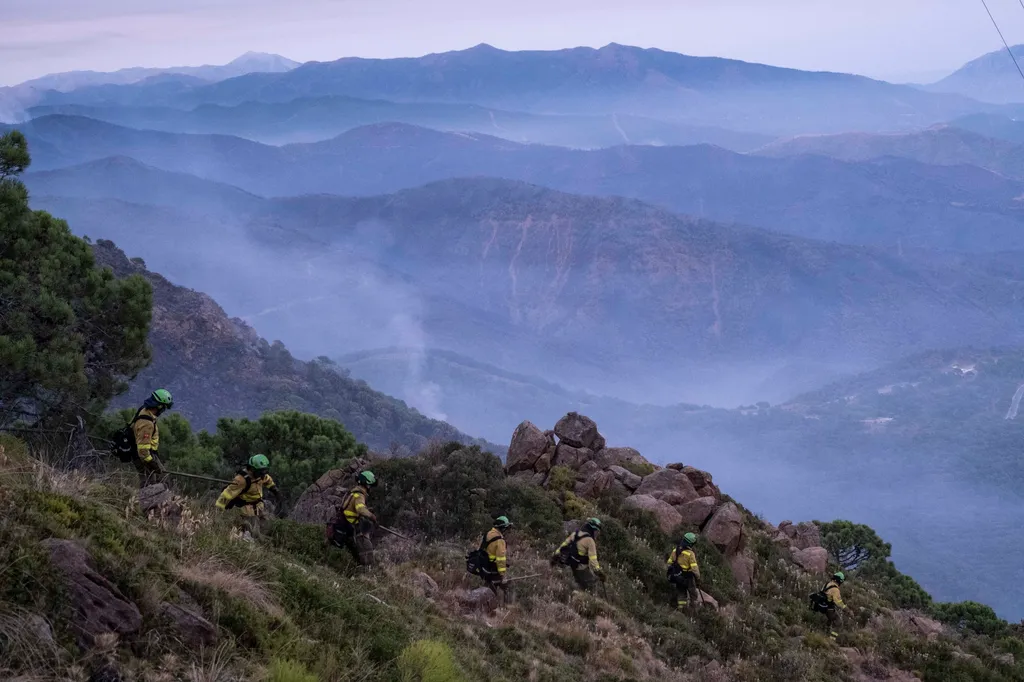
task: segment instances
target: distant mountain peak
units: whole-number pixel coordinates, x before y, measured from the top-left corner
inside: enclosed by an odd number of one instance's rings
[[[231,66],[268,67],[275,72],[281,72],[291,70],[299,66],[301,63],[277,54],[252,51],[248,51],[233,60],[226,65]]]

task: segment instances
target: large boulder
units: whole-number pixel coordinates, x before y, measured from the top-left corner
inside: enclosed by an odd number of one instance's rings
[[[618,465],[612,465],[607,468],[623,486],[632,492],[636,490],[640,485],[642,481],[641,477]]]
[[[731,557],[729,557],[727,561],[735,581],[742,591],[749,593],[753,587],[753,583],[755,564],[754,559],[744,554],[738,554]]]
[[[650,511],[654,516],[663,532],[670,533],[682,523],[682,516],[668,503],[648,495],[637,494],[626,498],[622,504],[623,508]]]
[[[160,608],[160,613],[168,622],[172,624],[182,642],[191,649],[199,649],[216,645],[218,638],[218,632],[215,626],[207,620],[195,610],[184,606],[164,602]]]
[[[51,564],[63,580],[67,597],[71,607],[71,623],[79,646],[84,649],[90,649],[101,635],[115,633],[122,636],[133,635],[142,627],[142,617],[136,605],[126,598],[117,587],[95,569],[91,557],[85,549],[71,541],[52,538],[45,540],[40,544],[49,552]]]
[[[159,511],[161,507],[170,503],[173,499],[173,493],[162,483],[155,484],[146,486],[140,489],[138,494],[140,509],[145,515],[152,511]]]
[[[632,448],[624,447],[616,447],[610,448],[606,447],[600,451],[598,458],[598,463],[603,468],[609,468],[612,466],[623,466],[628,464],[645,466],[653,469],[653,465],[636,450]]]
[[[486,587],[480,587],[468,592],[464,592],[457,595],[459,602],[466,608],[484,611],[493,611],[497,606],[497,598],[490,588]]]
[[[577,447],[568,445],[563,442],[558,444],[553,461],[553,465],[567,467],[574,470],[578,470],[586,463],[594,459],[594,453],[590,449],[583,447]]]
[[[694,500],[699,497],[690,480],[684,473],[671,469],[662,469],[644,477],[636,491],[637,495],[648,495],[665,501],[671,505],[681,505]]]
[[[717,500],[713,497],[701,497],[676,507],[682,518],[682,523],[700,527],[707,521],[714,512],[717,505]]]
[[[590,418],[571,411],[558,421],[555,426],[554,431],[560,442],[578,448],[586,448],[592,451],[600,435],[595,422]],[[603,448],[604,438],[601,442]]]
[[[820,547],[810,547],[805,549],[793,548],[791,554],[793,561],[805,571],[814,574],[820,574],[826,572],[828,567],[829,557],[827,550]]]
[[[742,547],[744,538],[743,531],[743,516],[738,507],[733,503],[729,502],[718,509],[707,523],[703,530],[703,535],[719,549],[726,557],[737,553]]]
[[[808,548],[821,546],[821,539],[819,526],[813,523],[802,522],[795,525],[788,521],[783,521],[779,527],[779,532],[783,533],[790,541],[790,543],[794,548],[803,550]]]
[[[720,499],[721,493],[717,486],[713,483],[711,474],[690,466],[684,466],[681,470],[690,480],[698,494],[703,497],[708,496]]]
[[[539,473],[545,473],[549,472],[553,465],[553,461],[556,449],[556,445],[549,443],[542,455],[535,462],[533,469]]]
[[[893,619],[905,629],[917,635],[925,638],[929,640],[933,640],[947,633],[947,627],[939,621],[929,618],[918,612],[907,610],[893,612]]]
[[[548,445],[548,437],[539,428],[529,421],[523,421],[515,430],[509,447],[506,462],[506,472],[510,474],[528,470],[534,470],[536,462],[544,453]]]
[[[301,523],[326,524],[332,520],[344,497],[354,484],[356,474],[368,466],[367,460],[353,460],[346,467],[329,471],[308,487],[299,498],[289,516],[293,520]]]
[[[599,496],[603,493],[611,488],[616,481],[614,474],[608,471],[598,471],[585,480],[577,484],[575,489],[575,493],[583,497],[593,498]]]

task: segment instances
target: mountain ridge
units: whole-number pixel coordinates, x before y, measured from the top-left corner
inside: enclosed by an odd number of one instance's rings
[[[249,74],[162,97],[155,91],[148,103],[196,106],[203,104],[229,105],[249,101],[281,102],[312,95],[334,95],[398,101],[460,102],[540,113],[628,113],[769,134],[836,131],[856,127],[879,129],[925,125],[991,108],[960,96],[929,92],[846,74],[807,72],[713,57],[694,57],[660,50],[611,45],[599,49],[578,47],[554,51],[507,52],[492,48],[441,53],[415,58],[382,59],[345,58],[332,62],[310,62],[284,74]],[[109,93],[108,101],[126,103],[136,99],[130,88]],[[57,97],[41,103],[50,104],[84,101]]]

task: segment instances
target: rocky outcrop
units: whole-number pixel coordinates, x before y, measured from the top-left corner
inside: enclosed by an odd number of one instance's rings
[[[538,460],[545,452],[549,444],[553,445],[553,440],[537,427],[529,421],[525,421],[516,428],[510,444],[506,460],[506,471],[511,474],[534,469]]]
[[[682,472],[671,469],[662,469],[644,477],[636,491],[636,495],[648,495],[665,501],[672,505],[681,505],[693,501],[699,497],[689,478]]]
[[[676,507],[682,518],[683,523],[689,525],[699,527],[704,525],[714,512],[718,505],[718,500],[713,497],[701,497]]]
[[[336,510],[347,493],[355,483],[355,477],[358,472],[367,467],[367,462],[362,460],[353,460],[346,468],[331,470],[322,476],[302,493],[290,515],[291,519],[301,523],[326,524],[332,520]]]
[[[549,485],[551,468],[558,467],[569,470],[575,478],[571,488],[576,495],[592,499],[611,493],[621,498],[624,508],[650,512],[665,533],[673,533],[682,526],[689,530],[698,530],[722,552],[742,590],[753,586],[754,562],[743,553],[746,543],[743,514],[733,502],[722,504],[722,494],[708,473],[682,463],[674,463],[664,467],[655,466],[632,447],[607,447],[594,421],[583,415],[571,412],[558,421],[553,431],[545,432],[530,422],[522,422],[513,433],[505,473],[524,484]],[[800,529],[798,543],[810,544],[813,534],[810,529]],[[557,478],[561,485],[566,478],[560,474]],[[787,547],[793,542],[785,535]]]
[[[804,522],[795,525],[790,521],[783,521],[779,526],[778,531],[788,543],[791,547],[801,550],[821,546],[821,541],[820,530],[816,524]]]
[[[648,495],[639,494],[628,497],[623,503],[623,508],[634,509],[651,512],[657,520],[662,532],[671,533],[682,523],[682,518],[678,511],[667,502]]]
[[[126,598],[117,587],[96,570],[91,557],[85,549],[71,541],[51,538],[43,541],[42,545],[49,553],[52,566],[62,577],[71,609],[71,623],[79,646],[84,649],[92,648],[99,636],[113,633],[123,636],[135,634],[142,626],[142,617],[136,605]]]
[[[559,420],[553,430],[559,441],[573,447],[597,450],[604,448],[604,439],[598,431],[597,425],[592,419],[574,412],[570,412]]]
[[[735,503],[729,502],[718,509],[707,523],[703,530],[704,536],[715,545],[718,550],[728,557],[737,554],[744,546],[743,515]]]
[[[218,632],[216,627],[195,610],[184,606],[164,602],[160,608],[161,616],[167,620],[173,627],[181,641],[187,646],[193,649],[214,646],[218,639]]]
[[[827,572],[829,557],[828,552],[824,548],[818,547],[810,547],[806,549],[791,549],[791,556],[793,561],[805,571],[814,574],[819,574]]]

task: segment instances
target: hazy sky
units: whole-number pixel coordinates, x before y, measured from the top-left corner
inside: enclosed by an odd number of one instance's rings
[[[226,62],[248,50],[279,53],[300,61],[333,59],[344,56],[409,56],[468,47],[484,41],[505,49],[545,49],[616,42],[702,55],[723,56],[799,68],[849,71],[893,80],[934,78],[1001,44],[980,2],[973,0],[627,0],[521,0],[498,2],[459,0],[123,0],[0,0],[0,84],[12,84],[48,73],[78,69],[111,70],[128,66],[168,66]],[[1017,0],[988,0],[1009,40],[1024,43],[1024,10]]]

